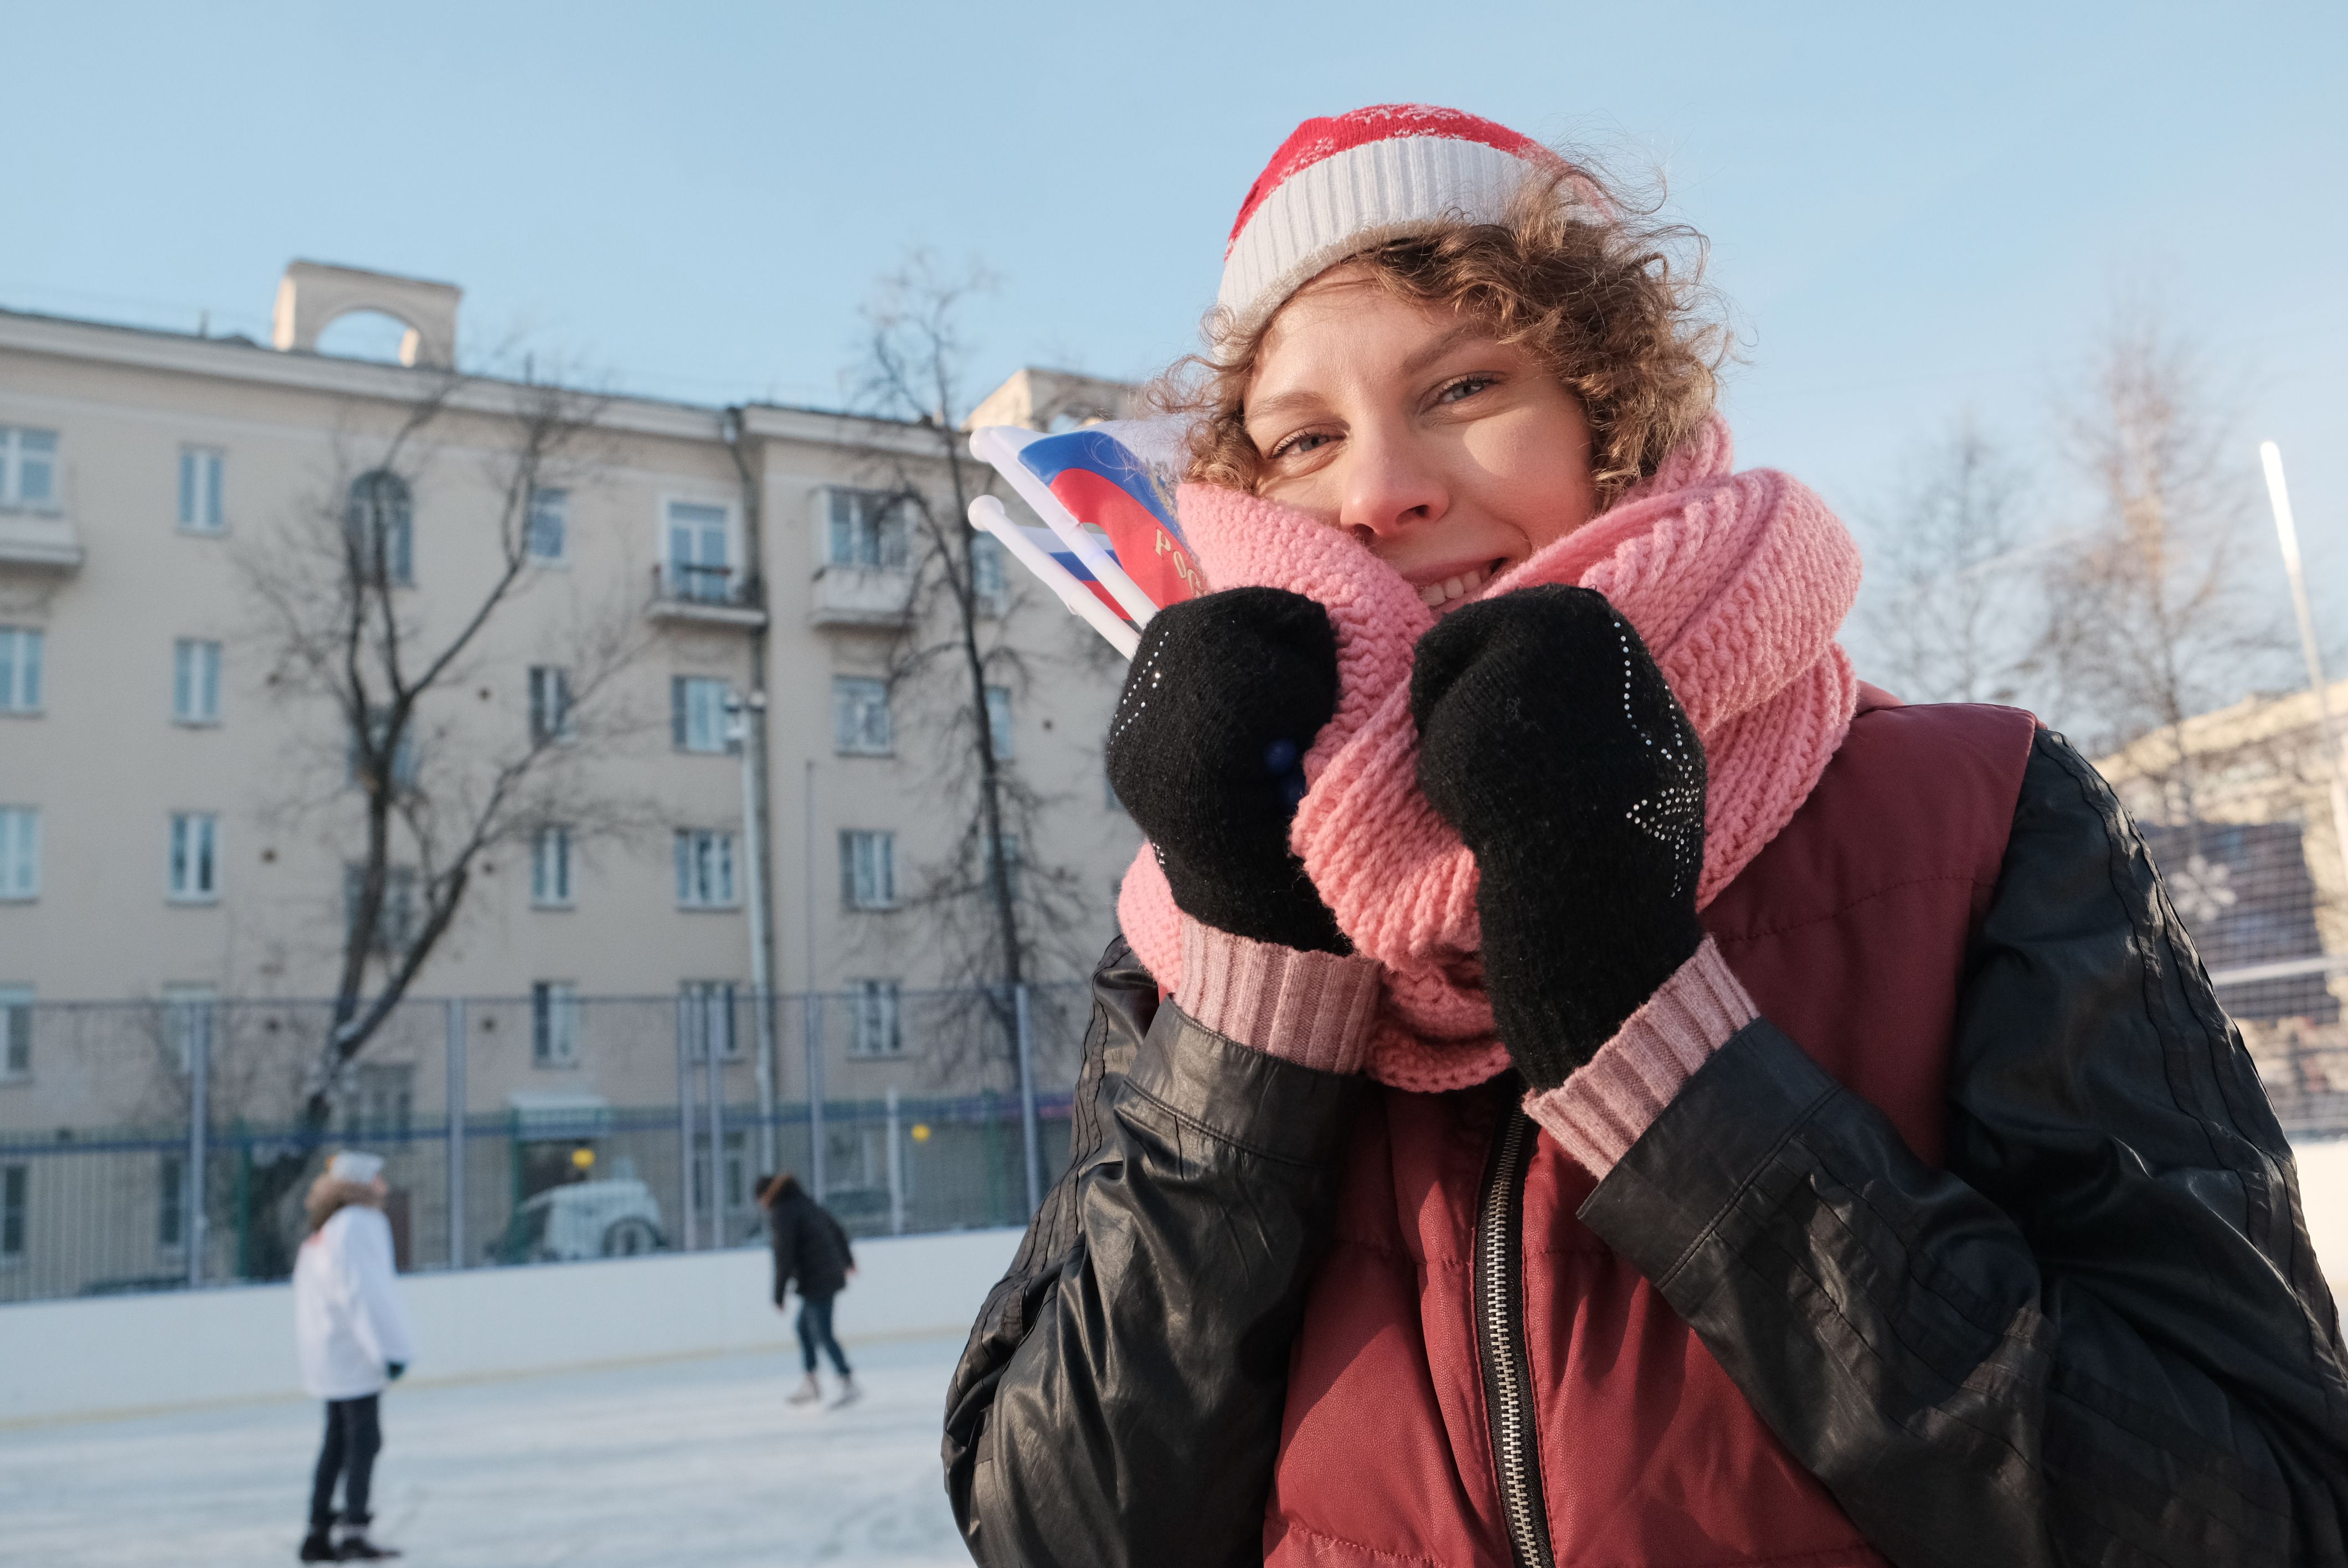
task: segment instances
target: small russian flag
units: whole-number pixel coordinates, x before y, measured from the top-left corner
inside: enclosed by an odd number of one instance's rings
[[[1159,608],[1204,593],[1204,581],[1174,516],[1148,467],[1114,436],[1100,430],[1085,429],[1033,440],[1018,450],[1018,462],[1044,484],[1079,524],[1097,527],[1107,535],[1115,562]]]

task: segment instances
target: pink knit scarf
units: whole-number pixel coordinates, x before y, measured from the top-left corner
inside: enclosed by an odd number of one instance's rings
[[[1612,508],[1497,579],[1487,594],[1547,583],[1578,584],[1601,592],[1639,630],[1704,743],[1709,777],[1705,856],[1697,898],[1707,905],[1793,817],[1843,739],[1856,707],[1857,680],[1834,635],[1857,594],[1860,560],[1849,532],[1808,488],[1772,469],[1734,474],[1728,428],[1717,416]],[[1179,518],[1210,583],[1219,588],[1263,584],[1303,593],[1325,606],[1337,631],[1341,688],[1338,709],[1303,760],[1309,785],[1291,840],[1356,951],[1379,961],[1384,985],[1369,1070],[1384,1084],[1434,1092],[1479,1083],[1509,1065],[1481,986],[1474,858],[1416,787],[1416,733],[1407,702],[1414,646],[1436,618],[1404,579],[1346,535],[1294,511],[1238,492],[1192,485],[1179,492]],[[1122,885],[1119,920],[1142,962],[1169,989],[1180,978],[1179,917],[1163,875],[1145,845]]]

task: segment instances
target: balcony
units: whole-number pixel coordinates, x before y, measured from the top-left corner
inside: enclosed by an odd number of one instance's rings
[[[653,568],[653,596],[647,611],[654,619],[749,628],[764,626],[767,620],[755,579],[732,568],[664,563]]]
[[[905,621],[914,581],[907,570],[835,564],[819,568],[811,585],[810,622],[817,627],[894,627]]]
[[[73,524],[62,514],[0,509],[0,567],[15,567],[64,574],[77,571],[85,557]]]

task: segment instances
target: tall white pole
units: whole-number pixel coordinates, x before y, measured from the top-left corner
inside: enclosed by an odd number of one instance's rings
[[[187,1042],[190,1085],[189,1141],[183,1180],[182,1238],[187,1268],[186,1282],[191,1290],[201,1286],[205,1279],[208,1224],[209,1084],[211,1061],[212,1004],[209,1000],[181,1003],[181,1027]]]
[[[2310,681],[2315,694],[2330,781],[2329,789],[2335,837],[2342,866],[2342,896],[2348,898],[2348,784],[2343,784],[2341,751],[2302,568],[2300,549],[2279,446],[2271,440],[2261,443],[2260,453],[2291,594]]]
[[[461,1269],[467,1266],[466,1246],[468,1087],[467,1050],[468,1030],[466,1004],[461,999],[448,998],[444,1006],[444,1066],[446,1077],[447,1201],[449,1268]]]
[[[891,1083],[885,1089],[887,1173],[891,1235],[902,1235],[904,1230],[904,1202],[899,1087]]]
[[[746,698],[728,692],[729,738],[740,748],[747,921],[751,955],[752,999],[757,1041],[755,1069],[759,1113],[758,1156],[762,1172],[775,1169],[776,1052],[767,923],[766,853],[759,806],[762,783],[757,761],[762,751],[766,701],[764,693],[754,690]]]
[[[1021,1102],[1027,1216],[1032,1219],[1039,1209],[1043,1194],[1038,1117],[1033,1059],[1033,1029],[1029,989],[1023,983],[1014,987],[1016,1058]]]

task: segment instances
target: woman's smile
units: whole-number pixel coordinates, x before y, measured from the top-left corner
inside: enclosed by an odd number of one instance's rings
[[[1450,563],[1404,570],[1402,574],[1417,593],[1422,602],[1441,612],[1465,603],[1509,564],[1502,558],[1494,558],[1465,564]]]

